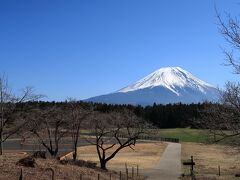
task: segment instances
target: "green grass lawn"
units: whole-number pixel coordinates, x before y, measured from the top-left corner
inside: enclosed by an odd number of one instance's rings
[[[178,128],[174,129],[160,129],[155,131],[157,131],[156,135],[161,137],[168,138],[177,138],[181,141],[179,142],[187,142],[206,143],[213,143],[213,137],[209,135],[207,130],[198,129],[182,128]],[[234,136],[236,137],[228,138],[227,138],[219,142],[218,143],[218,144],[229,145],[236,145],[236,142],[240,142],[239,141],[240,136]],[[219,138],[221,138],[220,136]]]
[[[180,142],[189,142],[204,143],[208,143],[213,142],[213,139],[210,139],[210,137],[208,133],[208,130],[199,129],[183,128],[176,128],[172,129],[150,129],[146,130],[150,133],[146,133],[153,137],[155,136],[165,138],[176,138],[180,140]],[[232,142],[237,140],[238,142],[239,137],[234,137],[232,138],[227,138],[226,140],[218,142],[220,143],[218,144],[232,144]],[[85,130],[81,132],[84,134],[89,134],[90,132],[89,130]],[[148,136],[147,134],[146,136]]]
[[[180,142],[191,142],[204,143],[208,142],[208,135],[207,130],[194,129],[186,128],[177,128],[173,129],[156,129],[146,130],[150,132],[150,136],[156,136],[166,138],[176,138],[180,140]],[[80,132],[83,134],[89,134],[92,132],[89,130],[84,130]]]
[[[187,128],[178,128],[174,129],[160,129],[156,131],[158,131],[157,134],[158,135],[162,137],[171,138],[177,138],[181,141],[179,142],[191,142],[204,143],[208,142],[208,134],[206,130],[193,129]]]

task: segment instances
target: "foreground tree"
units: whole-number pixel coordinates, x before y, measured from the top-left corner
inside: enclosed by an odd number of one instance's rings
[[[27,87],[23,89],[21,95],[15,95],[11,90],[8,84],[8,81],[6,76],[2,75],[0,78],[0,155],[4,154],[3,153],[3,143],[9,138],[20,131],[21,129],[27,122],[23,114],[27,111],[29,107],[28,106],[26,102],[39,100],[39,99],[43,96],[34,94],[33,88]]]
[[[68,103],[67,104],[67,110],[69,118],[69,122],[68,129],[69,133],[71,136],[73,151],[72,156],[73,154],[73,158],[74,162],[76,160],[78,151],[77,150],[80,133],[81,128],[83,127],[85,122],[84,122],[89,116],[92,112],[91,107],[86,105],[86,104],[79,102],[73,99],[69,99]]]
[[[94,127],[93,131],[95,135],[95,142],[90,142],[97,147],[96,148],[100,163],[100,167],[105,170],[107,169],[106,164],[112,159],[123,149],[128,147],[132,149],[135,145],[140,135],[144,133],[145,124],[137,117],[130,111],[126,110],[122,112],[118,112],[100,113],[94,114],[91,122]]]
[[[59,107],[56,105],[52,105],[54,106],[41,108],[41,107],[34,112],[29,115],[29,119],[28,128],[31,133],[36,137],[41,145],[49,152],[52,157],[56,157],[58,153],[59,149],[59,144],[62,139],[67,133],[66,127],[67,127],[66,115],[64,111],[63,107]]]
[[[233,67],[234,71],[234,73],[239,74],[240,74],[240,58],[239,54],[240,50],[240,25],[239,18],[237,17],[233,17],[229,14],[227,14],[225,18],[221,17],[220,13],[216,10],[216,13],[218,21],[218,27],[220,32],[225,39],[229,44],[231,48],[229,49],[231,50],[226,50],[224,47],[224,52],[226,60],[226,65],[229,65]],[[237,53],[237,57],[236,55]]]
[[[227,82],[225,89],[220,92],[220,99],[219,104],[209,104],[204,108],[203,117],[201,122],[201,126],[205,128],[209,129],[209,133],[215,142],[221,141],[225,139],[230,139],[233,137],[240,136],[240,83],[235,83]],[[222,18],[219,12],[216,9],[216,13],[218,21],[218,27],[220,32],[225,39],[229,44],[231,48],[228,50],[224,49],[224,53],[226,58],[226,65],[230,66],[234,69],[234,73],[240,74],[240,63],[239,59],[240,45],[240,24],[238,18],[236,17],[233,18],[231,15],[227,14],[225,18]],[[234,141],[235,144],[240,145],[240,141]]]
[[[240,84],[238,83],[232,83],[228,82],[224,91],[221,92],[219,104],[206,104],[203,112],[202,113],[203,116],[201,121],[200,122],[201,126],[209,130],[209,137],[215,142],[217,142],[234,137],[240,136]],[[231,141],[236,145],[240,145],[239,141]]]

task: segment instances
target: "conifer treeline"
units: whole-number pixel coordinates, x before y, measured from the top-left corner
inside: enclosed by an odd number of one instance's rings
[[[144,107],[140,106],[124,105],[110,105],[106,104],[94,103],[78,102],[85,106],[92,106],[94,110],[100,111],[103,112],[118,111],[125,108],[132,110],[138,116],[145,119],[147,121],[159,128],[182,128],[187,127],[198,128],[195,122],[199,117],[200,119],[201,112],[206,104],[207,103],[191,104],[182,104],[182,103],[162,105],[153,104],[153,106],[148,106]],[[49,107],[55,105],[59,106],[63,106],[67,105],[67,102],[43,102],[39,101],[41,102],[32,102],[28,104],[34,105],[34,106],[39,108],[49,106]]]
[[[201,113],[206,103],[190,104],[184,104],[180,103],[174,104],[161,105],[161,104],[158,105],[154,103],[153,106],[148,106],[144,107],[140,106],[122,105],[116,105],[98,104],[94,104],[97,109],[103,112],[119,109],[124,108],[132,109],[135,113],[137,115],[145,119],[149,122],[153,124],[155,126],[159,128],[183,128],[188,127],[195,128],[199,128],[196,122],[195,124],[195,121],[201,117]]]

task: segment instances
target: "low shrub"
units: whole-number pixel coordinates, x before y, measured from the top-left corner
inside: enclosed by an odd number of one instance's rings
[[[60,163],[63,164],[69,164],[78,166],[83,167],[85,167],[95,169],[97,167],[97,163],[91,162],[92,161],[77,160],[76,161],[70,160],[60,160]]]

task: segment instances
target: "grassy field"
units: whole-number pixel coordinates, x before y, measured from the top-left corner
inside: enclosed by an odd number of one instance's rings
[[[207,136],[208,138],[207,131],[205,130],[196,129],[184,128],[176,128],[174,129],[147,129],[146,131],[150,133],[150,136],[154,136],[166,138],[176,138],[180,139],[181,142],[195,142],[202,143],[207,142]],[[84,130],[80,132],[86,135],[92,132],[88,130]]]
[[[155,133],[157,136],[169,138],[177,138],[180,140],[180,144],[182,142],[190,142],[201,143],[212,144],[213,142],[213,137],[209,135],[208,130],[197,129],[183,128],[178,128],[174,129],[164,129],[154,130],[158,132]],[[218,143],[218,144],[225,145],[234,145],[238,144],[240,136],[236,136],[234,137],[228,138],[219,142]],[[220,138],[222,137],[218,137],[216,138]]]
[[[204,143],[208,141],[208,137],[207,132],[206,130],[193,129],[187,128],[178,128],[174,129],[163,129],[155,130],[158,132],[156,132],[158,136],[169,138],[176,138],[180,139],[180,142],[193,142]]]

